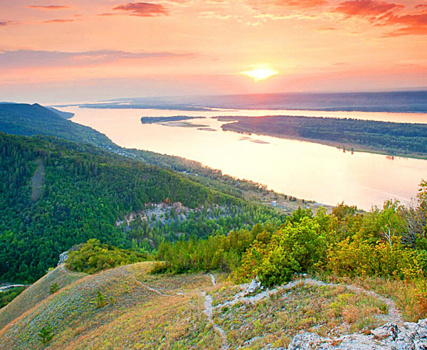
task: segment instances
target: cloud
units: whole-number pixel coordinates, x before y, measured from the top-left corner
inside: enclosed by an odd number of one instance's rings
[[[249,4],[255,9],[262,12],[269,12],[273,8],[279,9],[285,7],[304,8],[304,9],[317,7],[328,3],[326,0],[266,0],[249,0]]]
[[[390,16],[387,20],[387,24],[392,25],[398,25],[402,26],[402,27],[385,35],[385,36],[392,37],[406,35],[427,35],[427,13],[422,13],[420,14],[394,15]]]
[[[423,9],[425,8],[424,4],[415,6],[416,9],[421,10],[416,13],[402,13],[405,9],[405,5],[383,1],[367,0],[352,0],[343,2],[338,7],[334,8],[334,12],[346,15],[348,18],[353,17],[357,17],[364,18],[372,24],[376,26],[383,26],[394,27],[397,28],[384,35],[387,37],[391,37],[405,35],[423,35],[427,34],[427,12]]]
[[[327,3],[327,1],[325,0],[276,0],[275,3],[280,6],[291,6],[308,8],[311,7],[315,7],[323,5]]]
[[[120,10],[127,11],[131,12],[133,16],[150,17],[158,16],[163,15],[168,15],[167,9],[163,6],[159,4],[154,4],[143,2],[136,3],[130,3],[118,6],[112,9],[115,10]]]
[[[74,19],[55,19],[53,20],[48,20],[42,22],[44,23],[64,23],[77,21]]]
[[[90,51],[80,52],[41,51],[31,50],[16,50],[14,51],[0,51],[0,68],[19,68],[52,67],[68,67],[89,66],[116,62],[124,60],[139,59],[162,58],[167,58],[192,57],[195,55],[189,54],[180,54],[165,52],[143,52],[137,53],[121,51],[109,50]]]
[[[53,10],[63,9],[67,9],[71,8],[67,6],[55,5],[28,5],[30,6],[26,6],[26,8],[38,9],[45,10]]]
[[[353,0],[342,2],[335,10],[335,12],[341,13],[350,17],[355,16],[375,18],[383,16],[390,14],[395,10],[403,8],[404,6],[400,4],[384,2],[385,1],[365,0]]]

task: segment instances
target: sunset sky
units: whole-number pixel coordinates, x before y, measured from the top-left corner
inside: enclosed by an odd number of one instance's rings
[[[314,91],[370,91],[427,88],[427,1],[415,0],[380,1],[372,0],[237,0],[233,1],[213,0],[178,0],[139,2],[128,2],[120,0],[68,0],[64,1],[36,0],[0,0],[0,101],[34,102],[81,101],[126,97]]]

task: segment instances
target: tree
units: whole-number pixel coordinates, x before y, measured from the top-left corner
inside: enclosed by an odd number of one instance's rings
[[[45,345],[49,343],[52,339],[54,337],[53,330],[49,323],[41,329],[38,333],[39,340]]]
[[[107,303],[106,299],[105,298],[101,292],[99,291],[98,291],[96,299],[96,306],[97,308],[101,308],[105,306]]]

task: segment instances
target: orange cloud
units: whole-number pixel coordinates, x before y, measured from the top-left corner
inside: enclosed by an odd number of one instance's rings
[[[278,0],[274,1],[275,4],[281,6],[287,6],[306,7],[304,8],[310,7],[314,7],[326,4],[328,2],[325,0]]]
[[[304,9],[308,9],[317,7],[328,3],[326,0],[266,0],[249,0],[249,5],[254,9],[263,13],[268,13],[272,11],[282,9],[285,7],[291,7]]]
[[[348,17],[361,17],[365,18],[371,23],[377,26],[399,26],[401,27],[385,35],[387,37],[391,37],[405,35],[423,35],[427,34],[427,13],[423,10],[414,14],[409,13],[403,14],[397,13],[405,8],[405,6],[401,4],[370,0],[352,0],[343,2],[333,11],[345,15]],[[425,5],[416,5],[415,9],[424,9]]]
[[[411,14],[399,16],[390,16],[387,20],[387,24],[394,25],[400,25],[405,26],[390,33],[387,36],[391,37],[405,35],[427,35],[427,13],[423,13],[421,14]]]
[[[71,8],[67,6],[53,5],[29,5],[31,6],[26,6],[26,8],[38,9],[47,10],[53,10],[63,9],[67,9]]]
[[[385,15],[389,14],[395,10],[403,8],[404,6],[400,4],[390,3],[381,1],[367,0],[352,0],[343,2],[335,9],[335,12],[339,12],[348,16],[358,16],[374,18],[381,17]]]
[[[74,22],[77,20],[73,19],[56,19],[52,20],[48,20],[42,22],[44,23],[61,23]]]
[[[112,9],[115,10],[119,10],[128,11],[132,13],[132,15],[136,16],[147,17],[151,17],[163,15],[168,15],[167,9],[163,6],[158,4],[154,4],[143,2],[139,2],[137,3],[130,3],[118,6]]]

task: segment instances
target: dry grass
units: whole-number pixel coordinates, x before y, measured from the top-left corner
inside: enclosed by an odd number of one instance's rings
[[[44,290],[44,300],[35,304],[35,296],[28,302],[29,310],[23,313],[24,301],[15,300],[9,305],[18,304],[21,315],[0,332],[0,349],[44,349],[37,336],[38,332],[49,323],[55,334],[47,348],[52,349],[217,349],[221,347],[221,338],[215,331],[204,313],[204,298],[201,291],[207,292],[213,299],[213,321],[226,332],[230,348],[246,348],[255,349],[287,346],[295,334],[302,331],[312,331],[321,335],[332,334],[337,335],[370,329],[385,322],[381,318],[387,311],[387,306],[376,298],[364,293],[353,292],[344,286],[316,286],[308,284],[298,284],[291,289],[280,289],[274,294],[254,304],[241,301],[233,305],[221,306],[224,302],[233,300],[245,287],[230,284],[222,273],[216,275],[217,286],[213,286],[209,275],[203,274],[169,275],[149,275],[153,263],[146,262],[117,268],[81,278],[52,295],[48,291],[52,283],[59,279],[43,279],[28,290],[33,294],[38,290]],[[397,286],[391,282],[379,284],[374,280],[359,280],[359,285],[385,295]],[[97,307],[99,291],[106,302],[105,306]],[[341,281],[347,283],[357,281]]]
[[[294,335],[301,331],[306,330],[316,332],[324,336],[333,329],[335,333],[340,334],[371,328],[381,324],[380,315],[386,311],[386,305],[372,297],[352,292],[343,287],[320,287],[300,285],[290,290],[282,290],[255,304],[244,303],[240,302],[232,306],[226,306],[215,311],[214,318],[215,322],[226,331],[231,348],[241,347],[255,349],[262,348],[271,343],[270,347],[280,347],[287,346]],[[215,298],[222,298],[226,301],[231,299],[230,295],[224,295],[224,291],[220,288],[210,294]]]
[[[202,274],[174,276],[156,276],[148,275],[153,263],[147,262],[120,267],[83,278],[57,292],[23,314],[0,332],[0,349],[39,349],[43,347],[36,334],[49,323],[53,329],[55,334],[49,346],[50,349],[92,349],[141,348],[148,349],[191,348],[202,342],[216,348],[220,338],[214,333],[202,311],[204,305],[200,291],[210,286],[210,277]],[[106,305],[98,308],[96,304],[98,292],[106,299]]]
[[[86,274],[80,273],[69,272],[60,266],[51,271],[14,299],[13,303],[8,304],[8,305],[0,310],[0,330],[16,318],[42,301],[50,296],[50,288],[53,284],[57,283],[61,289],[86,276]]]
[[[374,291],[379,294],[390,298],[395,301],[396,305],[402,313],[402,315],[405,321],[414,322],[427,317],[427,294],[422,292],[425,288],[419,285],[422,281],[415,282],[389,278],[367,277],[343,278],[339,278],[335,276],[328,276],[327,280],[330,282],[356,285],[365,289]]]

